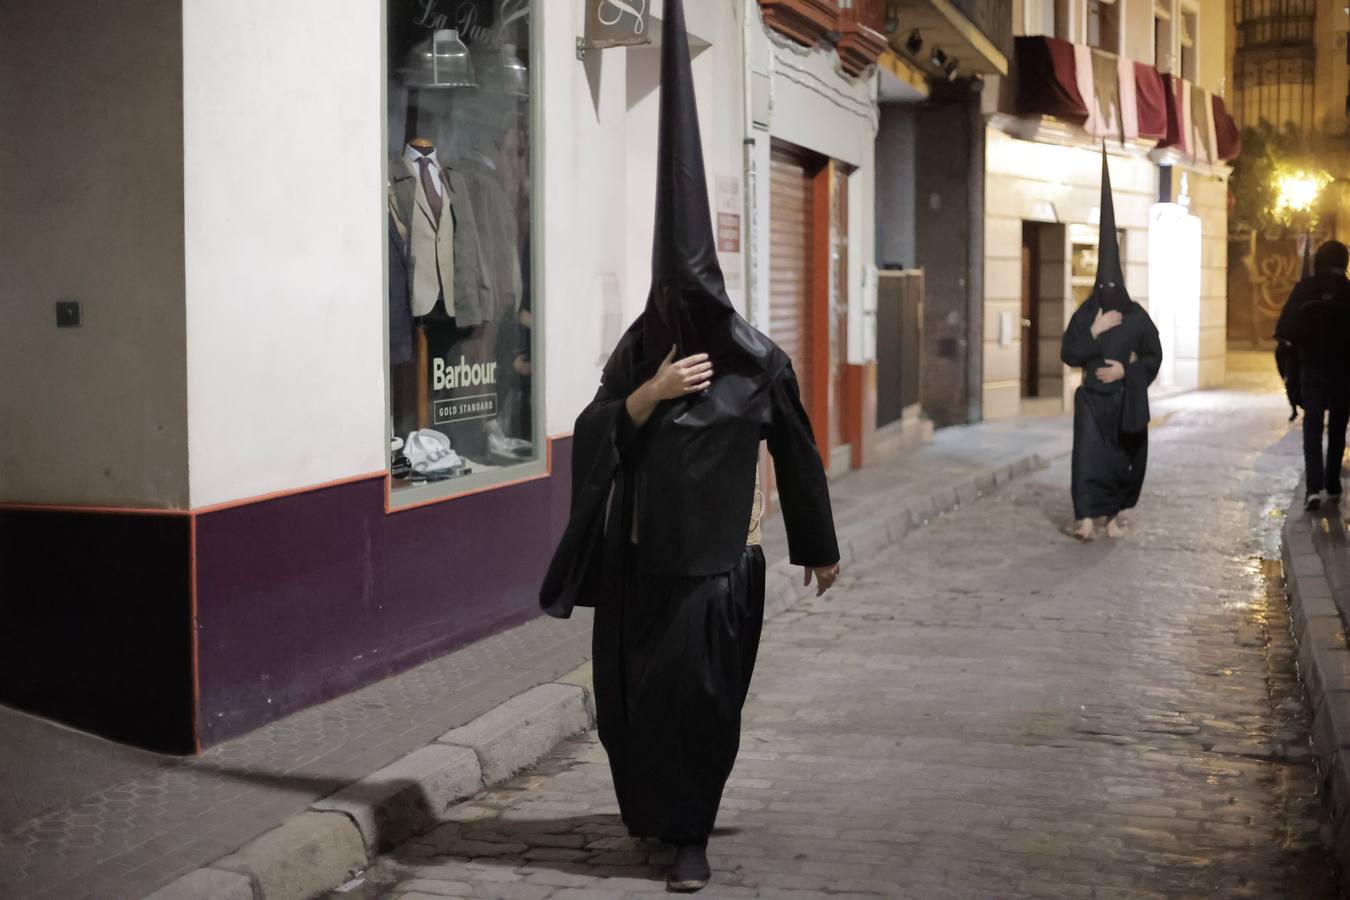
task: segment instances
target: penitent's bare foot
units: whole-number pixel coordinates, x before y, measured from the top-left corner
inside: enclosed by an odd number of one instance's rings
[[[1086,518],[1078,521],[1076,525],[1070,532],[1072,536],[1083,542],[1089,542],[1095,540],[1095,528],[1094,521],[1090,518]]]
[[[1112,517],[1107,521],[1106,528],[1106,536],[1113,539],[1123,537],[1124,532],[1117,517]]]

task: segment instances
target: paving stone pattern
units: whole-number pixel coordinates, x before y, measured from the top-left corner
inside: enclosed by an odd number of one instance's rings
[[[216,860],[340,788],[426,744],[523,691],[572,670],[588,657],[588,621],[583,616],[566,623],[536,620],[340,699],[277,722],[193,758],[98,792],[76,804],[25,823],[0,835],[0,898],[57,898],[61,900],[138,898],[181,875]]]
[[[1286,609],[1272,568],[1282,511],[1299,471],[1298,447],[1270,378],[1238,374],[1235,390],[1185,396],[1157,405],[1147,492],[1125,541],[1080,545],[1060,533],[1068,523],[1067,459],[941,519],[847,571],[836,594],[800,605],[769,622],[748,706],[741,751],[710,851],[716,878],[703,897],[833,897],[1329,898],[1337,895],[1332,867],[1319,837],[1321,810]],[[356,888],[333,898],[434,897],[567,898],[664,896],[661,880],[670,851],[628,839],[618,819],[604,756],[593,734],[569,741],[537,768],[446,812],[437,826],[382,859]]]

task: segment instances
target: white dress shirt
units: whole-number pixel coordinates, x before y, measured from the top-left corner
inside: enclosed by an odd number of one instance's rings
[[[409,144],[405,146],[404,156],[411,164],[415,172],[420,173],[419,160],[425,158],[431,161],[431,180],[438,197],[443,199],[444,191],[441,175],[441,168],[438,161],[436,149],[432,149],[430,153],[424,153]]]

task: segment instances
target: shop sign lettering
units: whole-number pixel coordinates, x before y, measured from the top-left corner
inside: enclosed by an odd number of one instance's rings
[[[496,384],[496,372],[497,366],[496,362],[470,364],[462,354],[458,364],[446,365],[446,361],[438,357],[433,360],[433,391],[460,389],[465,387]]]
[[[647,44],[651,42],[649,34],[650,22],[650,0],[586,0],[586,22],[585,47],[591,49]]]
[[[481,22],[480,5],[472,0],[463,0],[457,3],[440,0],[418,0],[417,13],[413,21],[414,25],[434,30],[455,28],[466,43],[485,44],[495,46],[500,45],[514,23],[529,16],[531,0],[499,0],[495,27],[486,27]]]
[[[440,425],[463,421],[496,417],[498,413],[497,394],[482,394],[472,396],[433,400],[434,411],[433,424]]]

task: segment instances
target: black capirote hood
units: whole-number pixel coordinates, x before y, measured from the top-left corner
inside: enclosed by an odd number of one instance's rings
[[[1093,295],[1102,309],[1124,312],[1131,308],[1132,301],[1127,292],[1121,261],[1106,150],[1103,142],[1101,152],[1102,167],[1099,230],[1098,263]]]
[[[656,203],[651,282],[645,310],[629,329],[624,345],[631,341],[637,379],[648,378],[674,345],[678,358],[702,352],[710,353],[720,373],[769,366],[772,345],[741,319],[728,297],[718,257],[709,201],[683,0],[667,0],[662,31],[661,72]],[[614,359],[605,374],[614,377]]]

